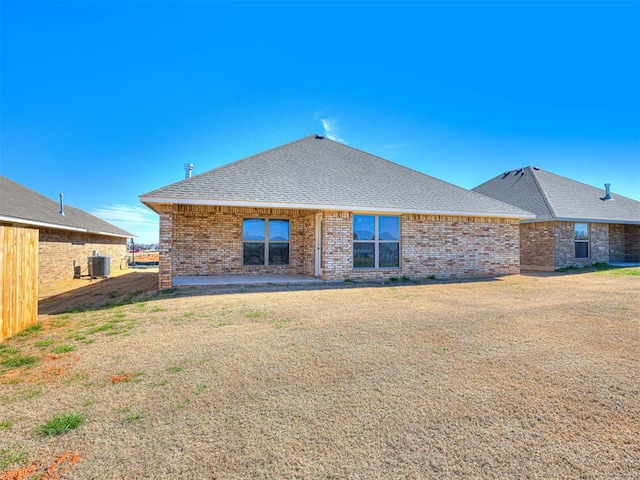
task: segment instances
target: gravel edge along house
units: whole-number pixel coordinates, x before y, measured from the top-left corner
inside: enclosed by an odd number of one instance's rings
[[[605,189],[601,189],[533,167],[527,167],[504,173],[474,188],[474,191],[535,213],[535,219],[522,219],[520,223],[520,263],[523,270],[553,271],[560,268],[575,266],[579,267],[601,262],[605,263],[640,262],[640,202],[611,192],[609,184],[605,184]]]
[[[171,287],[177,278],[240,275],[303,275],[329,281],[402,278],[493,276],[520,273],[519,220],[534,217],[522,209],[464,189],[318,135],[310,136],[197,175],[140,196],[140,201],[160,215],[160,244],[159,289]]]
[[[80,209],[63,205],[44,196],[5,177],[0,176],[0,225],[28,228],[38,230],[38,287],[48,286],[63,280],[73,279],[77,272],[86,273],[87,260],[96,250],[100,255],[110,257],[113,262],[119,262],[127,253],[127,239],[135,236]]]

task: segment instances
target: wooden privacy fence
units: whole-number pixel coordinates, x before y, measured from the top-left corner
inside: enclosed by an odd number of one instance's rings
[[[33,229],[0,225],[0,311],[2,315],[0,326],[0,342],[22,331],[37,322],[38,297],[38,243],[39,233],[37,229]]]

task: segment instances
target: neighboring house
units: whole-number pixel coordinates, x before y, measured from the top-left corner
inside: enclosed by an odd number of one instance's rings
[[[102,256],[111,257],[111,268],[119,268],[120,260],[127,255],[127,239],[133,235],[80,209],[64,205],[64,216],[61,212],[61,204],[37,193],[0,175],[0,225],[16,226],[37,229],[39,233],[38,262],[38,282],[40,287],[52,284],[62,280],[73,279],[77,266],[83,275],[87,273],[87,258],[98,252]]]
[[[298,274],[329,280],[398,278],[403,277],[463,277],[513,274],[519,272],[519,220],[534,217],[529,212],[455,186],[321,136],[312,135],[302,139],[232,163],[142,195],[140,200],[160,215],[160,289],[172,286],[176,277],[225,275]]]
[[[603,190],[533,167],[527,167],[502,174],[473,189],[477,192],[535,213],[536,219],[521,219],[520,234],[521,269],[550,271],[570,266],[582,266],[600,262],[640,262],[640,202],[610,192],[608,183]]]

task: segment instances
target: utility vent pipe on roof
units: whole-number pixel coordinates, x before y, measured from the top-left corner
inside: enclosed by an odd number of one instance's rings
[[[605,195],[604,200],[611,200],[610,189],[610,183],[605,183]]]
[[[59,214],[65,216],[64,209],[64,204],[63,202],[64,194],[62,193],[59,194],[60,204],[60,209]]]
[[[184,164],[185,172],[185,179],[187,179],[191,178],[191,173],[193,169],[193,163],[186,163]]]

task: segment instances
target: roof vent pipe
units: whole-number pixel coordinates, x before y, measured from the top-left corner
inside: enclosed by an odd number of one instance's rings
[[[187,179],[191,178],[191,172],[193,169],[193,163],[186,163],[184,164],[185,172],[185,179]]]
[[[605,195],[604,200],[609,200],[611,199],[610,190],[610,183],[605,183]]]
[[[60,204],[60,210],[59,214],[65,216],[64,209],[64,204],[63,202],[64,194],[62,193],[59,194]]]

